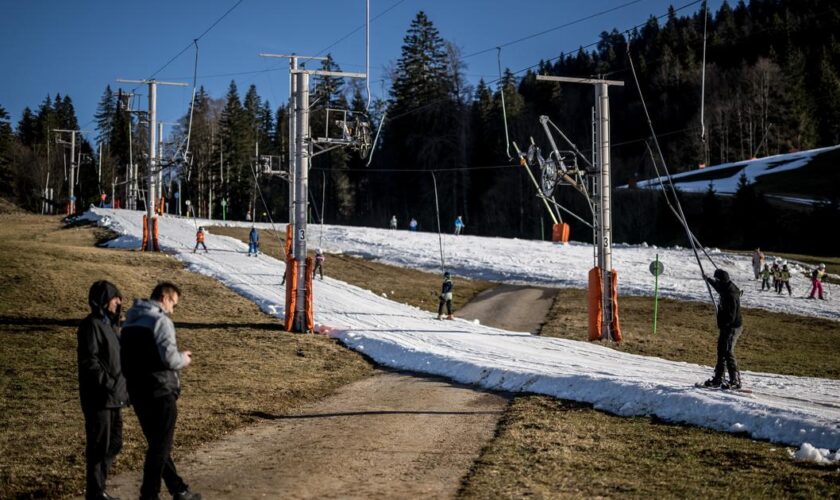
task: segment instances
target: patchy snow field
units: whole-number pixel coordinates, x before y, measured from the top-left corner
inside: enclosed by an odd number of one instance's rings
[[[315,282],[315,317],[318,327],[386,366],[447,377],[453,380],[494,390],[525,391],[591,403],[597,408],[620,415],[654,415],[667,420],[693,424],[801,447],[805,443],[827,450],[840,449],[840,381],[744,372],[743,381],[753,394],[696,389],[693,384],[709,377],[710,367],[622,353],[597,344],[505,331],[465,321],[437,321],[433,314],[391,301],[344,282],[327,278]],[[591,261],[591,248],[583,245],[556,246],[549,243],[464,236],[446,236],[448,267],[457,275],[507,282],[563,287],[583,287]],[[207,234],[208,253],[193,254],[195,222],[166,216],[160,226],[161,245],[194,271],[213,277],[259,305],[269,314],[282,315],[284,293],[280,283],[285,264],[266,256],[247,258],[247,245],[235,239]],[[437,234],[360,228],[325,226],[321,244],[318,226],[310,226],[310,240],[327,251],[361,255],[388,263],[430,270],[437,269]],[[704,300],[706,292],[688,250],[617,246],[614,261],[620,273],[621,293],[648,294],[653,290],[648,265],[657,251],[667,270],[660,282],[664,294],[676,298]],[[810,301],[771,296],[755,291],[748,258],[715,252],[714,256],[746,290],[745,302],[748,306],[840,320],[840,312],[834,302]],[[123,210],[94,209],[86,215],[122,235],[111,243],[112,247],[139,248],[143,213]],[[797,277],[792,285],[803,294],[804,278]]]

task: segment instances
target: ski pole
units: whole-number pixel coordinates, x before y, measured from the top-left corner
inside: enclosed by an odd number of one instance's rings
[[[658,272],[654,274],[655,276],[655,305],[654,312],[653,329],[653,333],[655,336],[657,328],[658,306],[658,277],[659,273]],[[659,263],[658,254],[656,254],[655,264],[657,272],[659,269]]]

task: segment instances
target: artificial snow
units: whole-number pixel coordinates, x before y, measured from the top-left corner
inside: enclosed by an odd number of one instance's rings
[[[789,450],[789,453],[796,461],[811,462],[823,465],[827,465],[840,460],[840,450],[832,454],[829,449],[821,448],[817,448],[807,442],[802,444],[796,452]]]
[[[824,449],[840,449],[840,381],[744,371],[741,379],[753,394],[697,388],[693,385],[711,375],[710,367],[629,354],[586,342],[534,336],[527,333],[505,331],[462,320],[439,322],[434,314],[394,302],[370,292],[328,277],[315,282],[315,328],[340,339],[344,344],[389,367],[447,377],[455,381],[494,390],[529,392],[589,403],[596,408],[620,415],[653,415],[673,422],[683,422],[729,432],[746,432],[755,437],[800,447],[805,442]],[[585,287],[586,273],[591,265],[591,247],[582,245],[557,246],[541,242],[446,235],[447,264],[457,277],[484,272],[488,280],[562,287]],[[285,264],[264,255],[249,259],[245,242],[208,234],[209,253],[192,254],[196,226],[212,223],[164,216],[160,221],[160,245],[194,271],[212,277],[259,305],[267,314],[284,315],[284,288],[280,285]],[[322,246],[328,253],[337,250],[422,269],[437,270],[437,235],[386,230],[325,226]],[[705,291],[687,251],[624,246],[617,248],[614,257],[624,293],[648,293],[653,281],[646,268],[657,251],[667,268],[659,283],[671,297],[703,300]],[[839,319],[840,312],[833,302],[807,301],[756,292],[749,284],[749,257],[720,253],[716,256],[746,290],[745,301],[773,303],[774,310]],[[139,248],[142,231],[142,213],[122,210],[95,209],[86,216],[96,220],[108,215],[111,229],[122,235],[110,243],[112,247]],[[710,357],[713,350],[716,332],[709,332]]]

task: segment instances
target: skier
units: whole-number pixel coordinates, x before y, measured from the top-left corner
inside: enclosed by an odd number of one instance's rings
[[[205,244],[205,233],[203,227],[199,227],[196,236],[196,244],[194,248],[193,253],[197,253],[196,252],[200,244],[206,252],[204,253],[208,253],[208,250]]]
[[[819,299],[825,300],[823,293],[822,281],[824,276],[826,272],[825,269],[826,267],[824,263],[821,263],[818,268],[814,269],[811,274],[812,284],[812,289],[808,298],[813,300],[815,297],[815,293],[819,293],[818,294]]]
[[[320,274],[320,279],[323,280],[323,263],[325,259],[321,248],[317,248],[316,251],[314,268],[313,269],[313,278],[316,272]]]
[[[737,341],[743,330],[740,308],[740,302],[741,290],[731,281],[728,273],[722,269],[717,269],[714,273],[714,278],[704,277],[713,288],[719,293],[720,297],[717,313],[717,323],[719,330],[719,336],[717,346],[717,361],[714,371],[714,376],[702,384],[706,387],[718,387],[726,389],[741,389],[740,374],[734,352]],[[728,383],[723,381],[724,371],[728,371],[729,379]]]
[[[390,220],[390,229],[392,230],[396,230],[397,228],[397,219],[395,215],[392,215],[392,217]]]
[[[757,247],[752,257],[752,262],[755,278],[755,279],[759,279],[760,274],[763,267],[765,263],[765,254]]]
[[[439,296],[439,306],[437,319],[441,321],[444,305],[445,303],[447,310],[447,320],[453,320],[452,311],[452,305],[453,285],[450,274],[448,271],[444,273],[444,279],[442,285],[441,292]]]
[[[252,227],[249,234],[249,245],[248,254],[249,258],[253,253],[254,257],[258,256],[259,238],[259,234],[254,225]]]
[[[771,272],[768,264],[765,263],[761,274],[762,282],[762,286],[761,291],[768,290],[770,289],[770,284],[769,279],[771,275]]]
[[[463,224],[462,216],[458,215],[454,223],[455,229],[454,233],[456,236],[459,235],[465,226],[464,222]]]
[[[785,261],[782,266],[780,282],[778,293],[781,294],[784,287],[786,287],[790,297],[792,294],[791,288],[789,283],[791,275],[788,266]]]
[[[410,231],[416,232],[417,231],[418,223],[416,220],[417,219],[412,218],[410,221],[409,226]]]
[[[781,267],[780,262],[777,258],[772,265],[771,271],[773,278],[773,286],[774,290],[778,293],[780,292],[781,284]]]

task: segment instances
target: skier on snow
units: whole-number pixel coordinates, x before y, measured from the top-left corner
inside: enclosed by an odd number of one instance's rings
[[[762,270],[761,274],[762,282],[762,286],[761,291],[768,290],[770,289],[770,284],[769,279],[771,275],[771,272],[768,264],[765,263]]]
[[[815,293],[819,293],[818,294],[819,299],[825,300],[823,293],[822,281],[824,276],[826,272],[825,269],[826,267],[824,263],[821,263],[818,268],[814,269],[811,274],[812,284],[812,289],[808,298],[813,300],[815,297]]]
[[[205,244],[205,233],[203,227],[199,227],[196,236],[196,244],[192,253],[196,253],[200,244],[202,246],[206,253],[208,253],[208,250]]]
[[[417,231],[418,223],[416,219],[412,218],[410,221],[409,226],[410,231],[416,232]]]
[[[396,230],[397,228],[397,219],[395,215],[392,215],[392,217],[390,220],[390,224],[389,226],[391,230]]]
[[[781,267],[778,258],[773,264],[771,271],[773,278],[773,286],[774,290],[778,293],[780,292],[781,284]]]
[[[462,216],[458,215],[454,223],[455,230],[454,233],[456,236],[459,235],[465,226],[464,222],[463,224]]]
[[[249,258],[252,254],[256,257],[258,255],[259,239],[259,234],[255,226],[252,226],[249,235],[249,245],[248,254]]]
[[[752,264],[755,276],[755,279],[759,279],[760,273],[765,264],[765,254],[757,247],[752,257]]]
[[[444,279],[439,297],[439,306],[437,320],[442,319],[444,305],[446,305],[447,311],[447,319],[452,321],[452,307],[453,285],[450,274],[448,271],[444,273]]]
[[[781,283],[779,287],[778,293],[781,294],[784,288],[786,287],[790,297],[792,293],[789,281],[791,276],[787,263],[786,262],[782,264],[781,277]]]
[[[320,273],[320,279],[323,280],[323,263],[325,259],[321,248],[317,248],[316,251],[314,268],[313,269],[313,278],[316,273]]]
[[[717,346],[717,361],[714,371],[714,376],[705,382],[703,386],[737,389],[741,387],[740,373],[737,366],[737,362],[734,352],[737,341],[743,330],[742,318],[740,311],[740,302],[741,290],[731,281],[728,273],[722,269],[717,269],[714,273],[714,278],[705,277],[709,284],[719,293],[720,297],[717,313],[717,323],[719,330],[719,336]],[[729,379],[728,383],[724,382],[724,371],[728,371]]]

